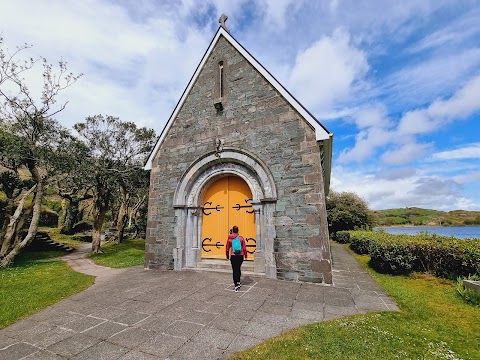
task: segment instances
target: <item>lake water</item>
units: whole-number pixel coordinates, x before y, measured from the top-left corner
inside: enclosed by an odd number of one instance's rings
[[[394,234],[405,234],[414,235],[421,231],[439,235],[444,236],[453,236],[460,239],[469,238],[476,238],[480,239],[480,226],[464,226],[440,227],[418,226],[413,227],[387,227],[383,228],[387,233]],[[376,231],[381,228],[375,228]]]

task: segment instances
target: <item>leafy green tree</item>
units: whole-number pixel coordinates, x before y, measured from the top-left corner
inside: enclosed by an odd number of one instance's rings
[[[0,117],[2,124],[2,131],[0,135],[0,164],[7,170],[17,175],[21,168],[27,171],[33,184],[29,189],[23,189],[14,202],[16,206],[9,215],[9,221],[2,235],[1,241],[3,250],[0,256],[0,267],[8,266],[19,253],[32,241],[36,234],[40,217],[42,200],[47,180],[51,174],[51,170],[55,168],[55,161],[62,158],[62,152],[66,150],[71,137],[68,131],[59,125],[52,117],[64,109],[67,103],[56,104],[59,93],[75,83],[80,75],[76,75],[67,72],[66,62],[60,62],[57,71],[44,58],[24,60],[19,59],[19,54],[30,46],[24,45],[11,52],[4,48],[3,38],[0,36]],[[23,76],[35,66],[37,62],[41,62],[43,66],[43,85],[40,95],[36,96],[29,89]],[[26,209],[27,199],[30,195],[34,196],[30,203],[31,209],[31,215]],[[24,236],[21,231],[23,222],[28,222],[28,230]],[[3,182],[3,189],[7,182]]]
[[[82,141],[74,138],[68,151],[64,153],[64,161],[60,167],[61,171],[55,179],[56,183],[55,185],[58,195],[62,197],[62,210],[58,226],[62,234],[73,234],[75,224],[82,220],[82,212],[80,209],[82,203],[93,198],[92,190],[91,186],[88,182],[88,176],[92,169],[92,161],[91,152]]]
[[[326,200],[327,217],[330,235],[334,235],[337,231],[360,229],[367,229],[373,227],[373,215],[368,206],[367,202],[361,198],[356,194],[352,192],[338,192],[330,191],[330,192]]]
[[[124,237],[124,232],[127,225],[137,227],[136,235],[138,235],[138,229],[136,220],[138,212],[141,206],[145,204],[148,195],[149,183],[149,171],[142,170],[142,164],[138,163],[132,166],[132,171],[128,172],[128,176],[119,176],[118,181],[119,198],[120,206],[117,215],[117,230],[116,241],[122,242]]]
[[[87,178],[92,187],[93,201],[93,215],[92,252],[96,253],[101,252],[101,241],[102,229],[107,211],[112,207],[115,197],[119,194],[120,208],[117,223],[118,232],[117,240],[122,242],[127,213],[132,191],[135,187],[137,175],[143,172],[142,165],[154,145],[156,136],[154,131],[145,127],[139,128],[132,122],[123,122],[119,118],[111,116],[95,115],[86,118],[86,122],[74,124],[74,128],[91,152],[92,160],[92,166]]]

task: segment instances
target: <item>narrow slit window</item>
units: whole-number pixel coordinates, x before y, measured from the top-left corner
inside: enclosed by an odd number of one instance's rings
[[[224,65],[223,61],[220,61],[219,64],[219,84],[220,98],[222,98],[224,94]]]

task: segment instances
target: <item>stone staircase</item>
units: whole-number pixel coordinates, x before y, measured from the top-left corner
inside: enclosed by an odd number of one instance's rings
[[[52,240],[48,234],[44,232],[38,232],[28,248],[29,250],[38,251],[61,251],[71,252],[75,249],[65,244],[58,243]]]

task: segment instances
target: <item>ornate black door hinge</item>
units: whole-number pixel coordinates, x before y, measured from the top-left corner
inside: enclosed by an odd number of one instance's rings
[[[246,198],[245,203],[249,204],[247,205],[243,205],[243,206],[237,203],[236,205],[231,208],[238,210],[236,211],[238,211],[242,208],[250,208],[254,207],[248,203],[253,200],[251,199],[247,199]],[[248,210],[245,212],[250,213],[254,213],[254,212],[253,208],[251,211]]]
[[[247,251],[249,254],[253,254],[255,252],[256,246],[256,240],[253,238],[246,238],[246,243]],[[254,248],[253,251],[249,251],[248,248]],[[253,244],[249,244],[249,242],[253,242]]]
[[[205,212],[205,210],[215,210],[219,212],[221,210],[219,209],[224,209],[224,207],[219,205],[214,206],[216,207],[203,207],[202,210],[203,214],[208,216],[209,215],[213,212]],[[209,205],[211,206],[212,204],[212,202],[206,202],[204,205],[204,206],[208,204]]]
[[[212,238],[204,238],[202,242],[202,247],[203,251],[208,252],[212,251],[210,250],[212,249],[205,249],[208,247],[215,247],[218,249],[219,249],[225,245],[223,244],[221,244],[220,241],[217,241],[214,245],[213,243],[205,244],[206,241],[212,242]]]

